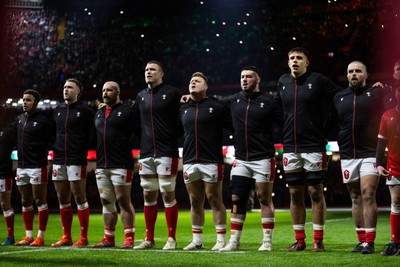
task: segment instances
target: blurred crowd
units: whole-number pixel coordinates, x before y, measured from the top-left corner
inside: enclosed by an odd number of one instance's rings
[[[55,8],[33,9],[8,8],[7,13],[7,62],[9,74],[5,83],[16,90],[8,92],[19,98],[26,88],[36,89],[44,96],[59,98],[62,85],[67,78],[74,77],[83,82],[85,89],[83,99],[100,98],[100,86],[107,80],[117,80],[124,92],[128,92],[125,98],[134,99],[138,91],[146,86],[143,77],[144,65],[148,60],[155,59],[164,63],[167,82],[186,90],[189,75],[195,71],[202,71],[209,77],[211,85],[227,89],[218,91],[221,96],[239,90],[238,72],[245,65],[255,65],[259,67],[265,80],[262,85],[272,91],[276,89],[276,82],[282,73],[289,72],[287,65],[287,52],[293,47],[299,45],[306,47],[311,53],[311,69],[324,73],[339,84],[346,82],[345,71],[348,62],[357,59],[362,60],[369,68],[370,72],[381,72],[385,63],[389,66],[389,75],[378,77],[389,80],[392,62],[381,61],[391,52],[381,48],[382,43],[375,40],[382,35],[382,25],[390,18],[392,1],[343,1],[330,5],[323,1],[319,4],[305,2],[291,7],[285,6],[285,1],[264,1],[249,2],[247,7],[231,6],[229,12],[221,12],[220,7],[188,10],[183,14],[150,16],[146,14],[134,16],[118,14],[88,14],[80,10],[72,11],[62,11]],[[332,206],[349,206],[348,193],[342,183],[338,166],[333,166],[327,182],[327,205]],[[283,197],[276,200],[276,207],[286,207],[290,200],[284,180],[278,180],[273,191]],[[140,204],[142,197],[137,177],[133,195]],[[388,204],[391,200],[378,192],[378,203]],[[225,175],[224,196],[228,196],[229,175]],[[98,194],[94,183],[88,184],[90,200],[90,194]],[[188,194],[180,194],[178,202],[188,203]],[[178,178],[177,191],[184,192],[182,179]],[[386,186],[381,186],[381,190],[387,190]],[[56,199],[54,193],[48,197]],[[248,10],[249,16],[244,15]],[[225,169],[229,171],[228,164]]]
[[[130,15],[128,11],[123,14],[95,14],[89,15],[81,10],[71,10],[65,11],[52,7],[41,9],[25,9],[9,8],[7,23],[9,48],[8,52],[9,70],[8,85],[21,91],[27,88],[32,88],[50,95],[69,77],[75,77],[83,81],[85,88],[95,90],[92,85],[98,85],[109,79],[117,80],[123,89],[129,89],[132,97],[144,86],[143,73],[143,64],[152,58],[164,62],[167,73],[166,81],[186,89],[184,82],[190,73],[200,70],[208,75],[212,84],[230,89],[237,87],[236,75],[241,67],[249,64],[259,66],[266,81],[276,81],[282,73],[287,72],[286,54],[293,46],[300,45],[308,48],[311,53],[312,68],[341,82],[336,76],[343,75],[347,63],[356,58],[361,60],[378,72],[382,54],[377,47],[382,44],[375,40],[380,35],[381,25],[391,1],[363,1],[357,0],[315,4],[308,1],[290,7],[281,2],[263,0],[230,7],[213,6],[205,8],[196,8],[169,15],[138,15]],[[271,90],[275,90],[273,82],[264,84]]]

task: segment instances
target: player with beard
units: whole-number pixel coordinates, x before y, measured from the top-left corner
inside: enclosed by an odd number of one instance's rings
[[[239,92],[225,99],[227,105],[230,109],[233,127],[235,146],[235,160],[232,165],[230,182],[232,206],[231,211],[231,234],[230,239],[226,246],[218,250],[221,252],[226,252],[235,251],[240,249],[240,240],[246,216],[249,194],[254,182],[261,209],[261,223],[263,231],[263,241],[258,251],[272,251],[272,238],[275,222],[275,217],[272,199],[272,194],[275,172],[274,145],[273,134],[276,127],[280,127],[283,121],[282,110],[272,96],[268,95],[261,91],[260,86],[261,79],[259,72],[255,66],[248,66],[241,70],[240,82],[242,91]]]
[[[97,147],[96,152],[97,156],[96,177],[97,184],[103,209],[102,209],[104,224],[104,236],[99,243],[91,246],[95,248],[115,247],[115,229],[118,218],[116,203],[117,202],[120,209],[121,219],[124,229],[125,240],[123,245],[119,248],[127,249],[132,248],[134,243],[135,227],[135,211],[131,201],[131,186],[133,175],[134,161],[132,153],[132,148],[131,139],[133,134],[134,116],[131,108],[120,101],[120,88],[117,82],[109,81],[103,85],[102,92],[102,97],[105,105],[98,110],[95,116],[95,124],[97,136]]]
[[[359,252],[366,254],[374,253],[374,242],[376,234],[377,214],[376,192],[379,181],[375,158],[379,125],[381,116],[384,111],[384,98],[388,91],[384,89],[376,89],[368,88],[366,84],[368,76],[366,65],[359,61],[353,61],[348,66],[347,71],[347,75],[349,86],[335,95],[334,100],[334,105],[338,115],[339,123],[339,130],[338,143],[340,150],[342,175],[344,184],[346,184],[348,190],[352,201],[352,214],[359,242],[352,252]]]

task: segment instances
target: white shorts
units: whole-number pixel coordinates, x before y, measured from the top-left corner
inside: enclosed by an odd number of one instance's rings
[[[178,170],[178,166],[179,160],[178,158],[166,157],[155,158],[153,157],[147,157],[149,158],[139,159],[139,174],[142,175],[158,174],[161,175],[176,175]]]
[[[376,166],[376,159],[371,157],[372,158],[354,159],[345,159],[341,160],[341,167],[343,182],[345,184],[350,183],[357,182],[361,179],[359,178],[368,175],[378,175],[377,169]]]
[[[275,157],[270,159],[265,159],[254,161],[245,161],[236,159],[232,164],[231,176],[242,176],[252,178],[256,180],[256,182],[273,182],[275,177]]]
[[[198,180],[201,180],[208,183],[217,183],[217,182],[222,180],[223,178],[223,164],[205,163],[192,163],[188,164],[184,164],[183,167],[183,175],[185,184],[188,184],[194,182]]]
[[[101,182],[102,180],[106,180],[110,181],[111,180],[113,185],[129,185],[132,183],[133,175],[133,170],[114,168],[110,168],[108,169],[96,169],[95,173],[97,181],[97,183]]]
[[[400,176],[389,176],[386,180],[386,185],[400,185]]]
[[[326,152],[316,152],[312,153],[283,153],[283,163],[284,171],[289,172],[295,170],[303,169],[307,171],[311,171],[311,172],[327,170],[327,157]]]
[[[86,167],[88,166],[72,165],[61,165],[53,164],[52,173],[52,180],[55,181],[72,181],[85,180],[86,178],[87,173],[86,172]]]
[[[0,193],[4,192],[8,192],[12,190],[12,178],[6,178],[4,179],[0,179]]]
[[[21,186],[30,184],[34,185],[47,184],[48,180],[48,174],[47,167],[43,167],[41,168],[17,168],[16,177],[15,179],[16,181],[17,186]]]

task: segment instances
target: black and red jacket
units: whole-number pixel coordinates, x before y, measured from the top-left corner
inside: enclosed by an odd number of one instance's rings
[[[336,85],[325,76],[319,73],[311,72],[307,72],[296,79],[290,74],[286,74],[280,77],[278,84],[278,91],[277,100],[280,101],[283,107],[284,121],[283,135],[284,143],[284,153],[304,153],[321,152],[326,150],[327,141],[323,130],[324,124],[327,118],[327,107],[332,104],[333,97],[341,88]]]
[[[348,87],[335,95],[334,100],[334,105],[338,115],[340,128],[338,138],[338,143],[340,151],[341,159],[354,159],[371,157],[375,157],[380,120],[385,108],[384,98],[388,93],[387,89],[378,88],[374,89],[365,87],[355,89]]]
[[[56,125],[56,141],[53,148],[54,156],[54,164],[77,165],[87,165],[87,153],[89,148],[91,148],[91,142],[90,137],[94,127],[94,117],[95,111],[87,105],[80,102],[76,102],[68,106],[65,102],[61,104],[54,111],[53,115]]]
[[[274,145],[275,141],[273,137],[274,128],[281,126],[282,122],[282,110],[273,97],[262,92],[257,92],[250,95],[243,91],[241,91],[229,97],[225,100],[230,110],[231,114],[234,132],[235,155],[237,159],[247,161],[252,161],[264,159],[268,157],[273,157],[275,152]]]
[[[98,110],[95,116],[95,124],[97,139],[97,150],[96,148],[97,166],[98,169],[113,168],[119,168],[133,170],[134,166],[134,161],[132,153],[132,146],[131,139],[133,134],[134,120],[134,115],[132,109],[121,102],[114,105],[106,118],[106,108],[105,106]]]
[[[226,128],[230,130],[231,128],[229,111],[223,104],[212,98],[205,98],[197,102],[191,99],[185,104],[180,107],[180,119],[184,132],[183,155],[183,164],[200,162],[205,163],[223,163],[222,146],[223,129]]]
[[[181,94],[180,90],[174,87],[162,83],[154,88],[152,89],[147,88],[140,91],[133,106],[134,111],[140,119],[140,124],[139,126],[141,131],[140,136],[140,154],[141,158],[154,157],[178,157],[178,137],[182,134],[182,130],[178,126],[178,122]]]
[[[7,123],[0,123],[0,179],[11,178],[15,176],[13,172],[13,163],[11,157],[12,152],[15,148],[17,144],[17,135],[16,128],[11,125]]]
[[[41,168],[48,165],[48,151],[54,142],[55,137],[54,124],[52,119],[48,112],[42,110],[38,110],[31,114],[24,113],[18,116],[16,122],[18,134],[18,168]]]

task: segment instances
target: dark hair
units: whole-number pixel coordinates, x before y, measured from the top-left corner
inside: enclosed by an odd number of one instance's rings
[[[161,71],[164,72],[164,69],[162,63],[158,61],[154,60],[149,60],[151,61],[147,62],[147,64],[154,64],[158,65]]]
[[[195,77],[200,77],[204,79],[207,84],[208,84],[208,78],[201,72],[196,72],[192,74],[192,78]]]
[[[35,102],[38,103],[39,103],[40,99],[40,93],[37,91],[33,89],[29,89],[23,92],[25,93],[22,94],[28,94],[32,95],[35,99]]]
[[[78,87],[80,91],[78,95],[78,97],[80,97],[83,91],[83,87],[82,83],[78,80],[74,78],[70,78],[65,81],[67,82],[71,82],[75,83]]]
[[[310,58],[309,53],[305,48],[301,47],[296,47],[292,49],[288,52],[288,57],[291,54],[295,52],[302,53],[309,59]]]
[[[245,66],[247,67],[243,67],[241,71],[247,70],[255,72],[260,78],[260,74],[258,70],[255,66]]]

